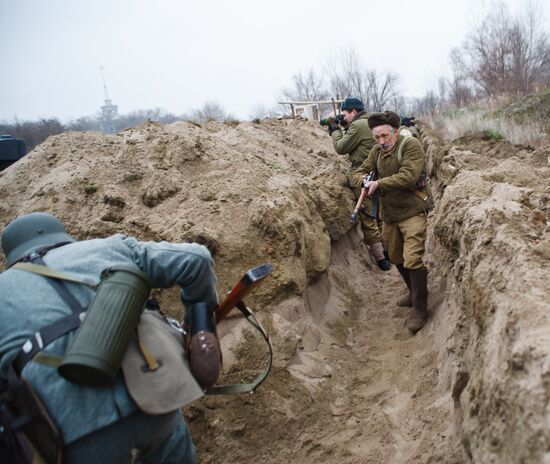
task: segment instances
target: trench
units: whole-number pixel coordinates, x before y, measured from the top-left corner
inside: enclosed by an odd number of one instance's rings
[[[548,228],[518,229],[518,218],[530,217],[545,196],[535,189],[528,193],[522,186],[484,184],[494,173],[457,168],[456,158],[472,156],[470,152],[451,149],[426,132],[423,138],[437,208],[429,216],[425,261],[428,267],[429,321],[414,337],[405,328],[407,309],[396,306],[406,288],[395,268],[386,273],[378,270],[361,241],[359,229],[354,229],[332,244],[330,264],[325,272],[312,281],[301,296],[282,301],[265,320],[273,334],[285,334],[277,343],[279,351],[271,377],[255,398],[210,399],[188,411],[191,427],[204,463],[261,461],[270,464],[285,462],[316,463],[379,463],[550,462],[549,422],[550,418],[550,332],[548,294],[550,267],[542,250],[542,259],[533,259],[541,243],[548,243]],[[471,193],[460,182],[479,183],[478,191]],[[525,240],[537,236],[530,246]]]
[[[436,462],[462,463],[462,449],[454,423],[454,404],[447,379],[443,378],[436,365],[442,362],[436,348],[437,328],[432,320],[415,336],[411,336],[405,326],[407,310],[395,304],[407,289],[395,267],[389,272],[380,272],[362,242],[359,229],[354,229],[332,245],[331,260],[327,271],[310,284],[302,296],[285,300],[274,309],[272,333],[287,333],[296,339],[295,348],[286,357],[279,352],[271,378],[253,399],[207,399],[203,406],[191,410],[191,426],[203,463],[248,462],[254,458],[272,464],[284,462],[317,463],[340,461],[345,463],[426,462],[428,457]],[[440,309],[445,291],[431,281],[429,303],[432,318]],[[239,322],[228,331],[238,338]],[[216,435],[215,444],[203,438],[208,433]],[[235,420],[240,425],[238,437],[234,435]]]
[[[409,309],[397,307],[397,301],[407,291],[396,268],[388,273],[380,271],[372,260],[357,231],[353,231],[333,244],[330,266],[326,273],[309,286],[302,299],[306,316],[302,318],[302,342],[296,355],[289,365],[289,370],[311,388],[323,388],[329,399],[318,407],[327,408],[328,417],[321,418],[329,428],[323,438],[323,445],[330,454],[339,453],[346,462],[425,462],[428,457],[439,462],[464,462],[454,399],[451,394],[449,371],[442,371],[437,367],[452,365],[438,339],[439,314],[445,302],[445,280],[431,276],[429,301],[430,321],[417,335],[412,337],[404,325]],[[320,452],[316,459],[320,462],[329,457]]]

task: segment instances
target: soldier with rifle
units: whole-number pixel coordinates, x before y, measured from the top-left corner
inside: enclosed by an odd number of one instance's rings
[[[396,265],[409,290],[409,294],[401,304],[413,307],[406,323],[409,330],[414,334],[425,325],[427,318],[427,270],[423,262],[428,212],[433,206],[428,185],[426,181],[426,158],[419,140],[414,137],[407,137],[399,134],[400,120],[398,115],[391,111],[370,114],[368,124],[372,131],[377,144],[353,176],[354,185],[358,187],[363,186],[367,191],[367,195],[371,196],[378,193],[381,203],[383,226],[382,235],[387,246],[391,262]],[[377,172],[378,178],[374,179],[367,177],[373,171]]]
[[[350,187],[354,189],[351,179],[351,175],[364,161],[375,144],[372,134],[367,122],[368,116],[364,109],[364,104],[360,99],[353,97],[348,97],[341,104],[342,115],[338,115],[341,119],[331,118],[321,121],[322,125],[328,125],[328,131],[331,136],[335,150],[339,154],[347,154],[351,163],[351,170],[348,179]],[[361,227],[364,237],[364,241],[381,270],[388,272],[391,268],[391,264],[386,255],[378,224],[376,200],[364,197],[365,208],[360,208],[359,212]],[[341,126],[345,127],[344,131]]]

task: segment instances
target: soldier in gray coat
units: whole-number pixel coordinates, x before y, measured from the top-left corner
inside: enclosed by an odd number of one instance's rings
[[[164,242],[141,242],[132,237],[117,235],[102,239],[74,241],[57,218],[47,213],[32,213],[16,219],[5,228],[2,237],[2,248],[6,256],[8,269],[0,275],[0,378],[5,379],[8,368],[26,343],[41,329],[70,314],[72,310],[44,276],[13,268],[15,264],[32,256],[40,256],[47,267],[85,281],[96,280],[102,271],[114,265],[136,265],[148,278],[152,288],[167,288],[177,285],[181,287],[181,300],[185,305],[200,301],[214,308],[217,304],[216,282],[211,255],[205,247],[197,244],[175,244]],[[129,394],[124,378],[120,372],[109,386],[89,387],[70,382],[59,374],[58,369],[37,361],[35,357],[23,367],[21,375],[30,383],[62,434],[64,445],[64,463],[127,463],[132,462],[153,463],[196,463],[196,453],[190,434],[179,409],[164,414],[154,415],[143,412]],[[42,348],[41,353],[53,356],[63,356],[75,335],[74,331],[61,336]],[[64,282],[66,289],[85,309],[94,297],[93,289],[77,283]]]

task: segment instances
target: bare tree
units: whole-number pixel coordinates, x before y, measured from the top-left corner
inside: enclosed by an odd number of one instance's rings
[[[22,122],[15,118],[13,123],[0,123],[0,134],[7,134],[11,135],[15,138],[23,140],[26,145],[27,151],[31,151],[36,146],[46,140],[49,136],[59,134],[66,130],[57,118],[42,118],[37,121],[24,121]]]
[[[407,101],[404,96],[400,95],[395,97],[392,101],[387,108],[401,115],[408,115],[412,114],[411,111],[411,105]]]
[[[70,121],[67,126],[67,130],[72,131],[101,131],[101,120],[100,116],[84,116],[74,120]]]
[[[500,0],[482,19],[469,34],[461,50],[464,56],[463,64],[473,82],[488,96],[495,96],[508,93],[518,93],[525,94],[533,90],[536,84],[547,85],[550,65],[550,46],[548,34],[541,27],[542,8],[531,0],[522,16],[515,19],[511,17],[505,4]]]
[[[130,127],[134,127],[148,120],[154,121],[165,124],[171,123],[179,119],[173,114],[161,108],[157,108],[153,109],[142,109],[134,111],[124,115],[120,115],[113,121],[116,132]]]
[[[398,87],[399,78],[397,74],[390,72],[380,74],[375,70],[371,70],[366,73],[367,84],[366,85],[367,96],[365,99],[368,104],[368,108],[375,111],[381,111],[393,106],[400,93]]]
[[[350,47],[342,50],[338,56],[327,59],[324,67],[329,76],[331,93],[342,98],[348,96],[355,96],[361,99],[364,103],[367,111],[380,111],[400,104],[399,78],[398,74],[391,72],[379,73],[374,69],[363,67],[358,57],[356,50]]]
[[[193,111],[192,116],[193,119],[199,122],[204,122],[210,120],[218,121],[222,121],[226,120],[230,118],[226,113],[224,109],[220,104],[216,102],[211,101],[209,102],[205,102],[201,108]]]
[[[330,83],[330,90],[332,94],[341,98],[348,96],[355,96],[359,98],[368,106],[366,99],[365,71],[362,67],[358,58],[356,50],[351,47],[346,49],[342,49],[338,55],[327,58],[324,67],[329,77]]]
[[[327,91],[323,87],[323,80],[312,68],[307,73],[303,74],[301,71],[292,76],[293,86],[283,91],[283,96],[288,99],[294,101],[316,101],[324,99],[328,97]]]
[[[447,95],[448,88],[447,81],[442,75],[438,80],[438,95],[440,99],[440,100],[444,101],[446,99]]]
[[[460,108],[466,106],[473,98],[473,93],[471,89],[460,77],[455,75],[453,78],[447,81],[448,99],[449,103],[455,106]]]
[[[413,114],[418,115],[429,115],[434,116],[437,112],[441,102],[437,95],[433,91],[429,91],[424,97],[415,99],[415,100],[412,106]]]
[[[539,83],[543,85],[550,83],[550,44],[548,34],[544,32],[541,23],[543,17],[542,8],[531,1],[525,10],[524,16],[514,22],[509,32],[509,44],[513,79],[516,89],[523,94],[530,92],[535,84]]]
[[[277,117],[282,113],[278,107],[279,106],[270,107],[265,106],[267,105],[260,104],[253,107],[251,112],[249,115],[249,120],[261,120],[261,119]]]
[[[469,82],[469,76],[462,55],[461,50],[455,48],[451,51],[450,56],[452,71],[452,77],[449,79],[443,79],[446,91],[445,93],[448,98],[449,103],[458,107],[462,107],[468,104],[472,99],[474,95],[473,89]]]

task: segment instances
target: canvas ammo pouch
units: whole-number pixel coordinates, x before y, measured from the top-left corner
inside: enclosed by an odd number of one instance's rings
[[[146,309],[142,314],[136,330],[136,335],[130,342],[122,363],[122,369],[127,389],[130,395],[142,411],[151,414],[161,414],[177,410],[205,394],[193,376],[190,369],[185,344],[184,333],[177,321],[163,315],[160,311]]]
[[[159,309],[153,310],[146,309],[142,315],[136,331],[136,337],[131,341],[122,363],[122,369],[129,394],[143,411],[150,414],[161,414],[178,409],[204,395],[221,395],[245,393],[253,393],[256,389],[268,376],[272,365],[273,349],[266,331],[257,320],[252,312],[242,301],[236,305],[247,321],[263,336],[268,348],[268,359],[267,366],[252,382],[227,385],[215,385],[203,390],[193,376],[188,359],[184,332],[177,321],[162,314]]]
[[[3,462],[17,464],[33,464],[37,463],[60,464],[62,460],[63,441],[59,431],[30,384],[16,373],[14,367],[10,364],[8,374],[8,380],[0,386],[0,457]]]

